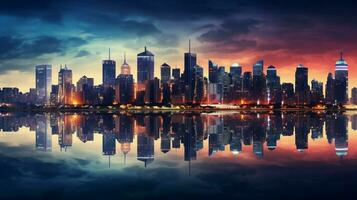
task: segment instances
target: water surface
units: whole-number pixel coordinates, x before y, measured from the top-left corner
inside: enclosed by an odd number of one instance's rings
[[[44,114],[18,113],[0,113],[0,175],[1,199],[134,199],[219,199],[223,198],[266,199],[280,199],[353,198],[357,184],[357,114],[352,113],[241,113],[216,112],[212,113],[134,113],[109,114],[87,113],[48,113]]]

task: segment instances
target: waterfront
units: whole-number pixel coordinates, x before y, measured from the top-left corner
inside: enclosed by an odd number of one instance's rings
[[[222,112],[207,113],[178,112],[101,114],[97,113],[0,113],[0,149],[1,161],[0,184],[3,191],[0,195],[1,199],[76,199],[80,198],[95,199],[109,198],[134,199],[180,199],[189,197],[199,199],[236,198],[246,198],[250,199],[267,198],[311,199],[315,198],[345,198],[356,194],[353,189],[357,182],[356,168],[357,164],[357,113],[351,112],[343,113],[307,112],[309,113],[281,112]]]

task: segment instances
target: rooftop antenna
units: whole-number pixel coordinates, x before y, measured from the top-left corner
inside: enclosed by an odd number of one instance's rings
[[[126,52],[124,52],[124,63],[126,63]]]
[[[147,51],[147,47],[145,45],[144,49],[145,53]]]
[[[191,40],[189,38],[189,53],[191,53]]]
[[[343,53],[344,52],[340,51],[340,60],[343,60]]]
[[[110,59],[110,47],[109,49],[109,61]]]

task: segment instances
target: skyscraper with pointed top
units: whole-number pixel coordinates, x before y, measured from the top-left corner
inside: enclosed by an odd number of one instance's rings
[[[102,77],[103,85],[105,88],[110,87],[114,87],[116,75],[116,62],[113,60],[111,60],[110,53],[110,47],[109,49],[109,55],[108,60],[103,60],[102,65]]]
[[[193,103],[195,87],[195,73],[194,68],[197,64],[197,56],[195,53],[191,53],[191,40],[189,40],[189,51],[188,53],[184,53],[184,73],[185,93],[185,102],[188,103]]]

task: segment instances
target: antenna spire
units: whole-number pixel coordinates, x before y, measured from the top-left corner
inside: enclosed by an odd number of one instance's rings
[[[189,53],[191,53],[191,39],[189,39]]]
[[[147,51],[147,47],[145,45],[144,49],[145,53]]]
[[[343,60],[343,52],[341,50],[340,55],[340,60]]]
[[[110,53],[110,47],[109,49],[109,60],[111,59],[110,56],[111,51]]]
[[[124,52],[124,63],[126,63],[126,52]]]

